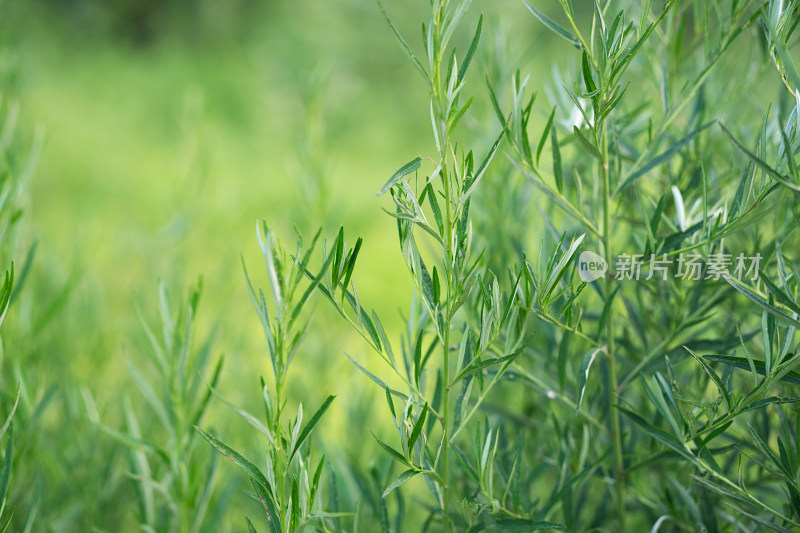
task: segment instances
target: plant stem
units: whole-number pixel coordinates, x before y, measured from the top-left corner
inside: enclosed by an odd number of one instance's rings
[[[282,365],[279,365],[279,372],[275,375],[276,387],[276,400],[274,408],[275,410],[273,433],[275,435],[276,459],[278,492],[277,497],[279,501],[279,514],[280,512],[279,522],[282,529],[284,527],[285,517],[284,492],[284,474],[283,455],[281,433],[281,420],[283,389],[284,385]]]
[[[449,533],[451,525],[449,507],[449,449],[450,445],[449,438],[449,423],[448,425],[450,388],[449,381],[449,320],[444,335],[444,355],[443,370],[444,378],[443,380],[445,389],[444,393],[443,404],[443,472],[444,485],[443,489],[444,509],[444,531]]]
[[[616,408],[618,393],[614,324],[614,307],[612,303],[608,308],[605,325],[608,362],[608,412],[610,420],[614,454],[614,472],[617,502],[617,510],[619,522],[619,533],[625,533],[626,528],[625,513],[625,480],[622,447],[622,437],[618,410]],[[603,233],[604,255],[608,264],[612,265],[611,238],[611,197],[608,152],[607,124],[603,122],[599,125],[600,129],[599,139],[601,142],[602,160],[599,164],[603,186]],[[605,290],[606,298],[611,298],[613,289],[613,277],[609,274],[605,281]]]
[[[449,449],[450,445],[449,422],[450,373],[449,356],[450,334],[452,320],[451,305],[454,290],[453,269],[452,235],[453,229],[451,206],[450,184],[445,165],[442,166],[442,179],[444,188],[446,208],[445,233],[447,240],[444,247],[447,284],[447,294],[446,315],[443,334],[443,384],[444,388],[442,421],[443,433],[443,469],[444,529],[445,533],[449,533],[451,524],[449,506]],[[443,143],[442,162],[446,156],[446,147]],[[432,319],[436,321],[435,315]],[[442,129],[446,131],[446,126]]]
[[[450,182],[446,162],[449,145],[446,111],[448,106],[442,85],[442,75],[441,68],[445,43],[443,43],[443,27],[448,0],[439,0],[434,6],[432,24],[435,30],[433,43],[435,62],[432,69],[431,98],[437,110],[436,124],[433,126],[438,129],[441,172],[441,177],[446,206],[445,223],[444,261],[447,290],[446,314],[442,331],[443,353],[443,405],[441,422],[443,434],[442,439],[443,521],[445,533],[450,533],[452,525],[450,515],[449,434],[449,398],[450,394],[449,357],[450,330],[452,321],[451,306],[454,285],[452,256],[453,229]],[[438,317],[432,316],[434,324]]]

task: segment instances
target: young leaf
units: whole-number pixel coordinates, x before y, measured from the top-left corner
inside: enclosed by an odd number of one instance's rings
[[[490,530],[520,532],[537,531],[554,530],[565,530],[566,526],[557,523],[546,521],[535,521],[527,519],[517,518],[501,518],[496,521],[494,525],[490,527]]]
[[[700,356],[686,346],[682,346],[694,359],[698,361],[717,387],[724,397],[729,411],[731,411],[734,407],[730,394],[721,378],[717,374]]]
[[[291,452],[287,463],[291,463],[294,456],[317,424],[334,399],[335,395],[329,395],[320,407],[314,414],[309,421],[301,431],[296,443]]]
[[[796,193],[800,193],[800,186],[791,182],[788,177],[781,174],[756,155],[751,152],[738,141],[733,136],[722,124],[721,126],[723,131],[735,146],[735,147],[748,157],[763,171],[773,177],[776,182],[791,190]]]
[[[459,203],[459,210],[462,209],[482,178],[487,168],[494,156],[502,140],[507,128],[509,117],[500,133],[483,161],[472,178],[467,189],[461,196]]]
[[[563,180],[562,161],[557,136],[556,128],[551,128],[551,141],[553,165],[553,173],[556,186],[559,192],[563,192]],[[537,162],[538,160],[538,150],[537,152]],[[553,116],[551,113],[551,120]]]
[[[275,443],[272,433],[260,420],[246,411],[237,407],[226,399],[214,389],[213,385],[208,385],[209,390],[219,399],[256,429],[265,436],[266,436],[270,443],[274,445]]]
[[[419,471],[412,469],[408,469],[399,475],[382,493],[382,497],[385,498],[394,490],[407,482],[419,473]]]
[[[409,467],[412,467],[411,463],[399,452],[387,444],[382,441],[373,433],[372,434],[379,445],[393,458],[399,462]]]
[[[746,370],[751,370],[751,362],[758,374],[766,376],[766,366],[764,361],[753,359],[750,361],[744,357],[720,355],[706,355],[702,357],[707,360],[726,364],[738,368]],[[780,380],[800,386],[800,373],[793,371],[789,371]]]
[[[550,19],[538,10],[527,0],[522,1],[535,17],[552,31],[566,40],[575,47],[579,49],[581,48],[581,44],[578,39],[565,29]]]
[[[723,272],[722,277],[735,289],[779,319],[795,327],[800,328],[800,322],[789,316],[772,305],[766,302],[746,286],[740,282],[731,278],[729,274]]]
[[[222,454],[230,459],[244,470],[252,480],[269,491],[267,480],[261,471],[251,462],[242,456],[237,452],[215,437],[201,429],[196,427],[197,431],[215,448]]]
[[[376,195],[377,196],[381,196],[391,189],[401,178],[420,168],[422,159],[419,156],[404,165],[393,174]]]
[[[582,400],[584,396],[586,386],[591,366],[599,352],[606,350],[605,347],[601,347],[586,353],[581,364],[579,394],[576,404],[576,413],[579,411]]]
[[[538,167],[539,161],[547,138],[551,131],[552,126],[556,109],[555,105],[549,116],[546,124],[537,147],[536,156],[536,163]],[[555,159],[555,154],[556,148],[554,148],[554,161]]]
[[[409,438],[408,445],[409,456],[413,453],[414,446],[420,435],[422,431],[428,409],[428,405],[426,402],[423,408]]]
[[[476,359],[457,375],[451,384],[452,386],[465,377],[473,373],[488,367],[498,364],[512,361],[522,353],[522,349],[510,354],[502,357],[480,360]]]
[[[614,196],[621,191],[627,186],[651,170],[657,167],[670,159],[701,132],[714,124],[714,120],[703,125],[691,132],[676,143],[663,152],[646,163],[623,180],[614,192]]]
[[[478,24],[469,48],[464,58],[458,74],[458,82],[461,83],[465,76],[472,59],[477,48],[478,43],[480,39],[483,19],[482,13],[479,19]]]
[[[405,52],[412,61],[417,69],[426,81],[426,82],[430,83],[429,77],[421,63],[412,52],[409,46],[403,38],[392,22],[384,8],[380,0],[376,0],[380,9],[396,38]]]
[[[585,137],[581,131],[577,126],[573,126],[573,131],[576,136],[586,151],[591,155],[600,161],[602,161],[602,156],[596,147]]]
[[[596,92],[597,88],[594,82],[590,67],[588,55],[585,49],[582,55],[582,69],[585,86],[586,86],[587,94],[591,94]]]

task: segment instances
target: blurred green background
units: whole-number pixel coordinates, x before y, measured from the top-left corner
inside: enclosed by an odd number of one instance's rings
[[[375,2],[364,0],[171,1],[7,0],[0,5],[4,99],[19,103],[22,145],[41,154],[25,200],[25,218],[16,261],[20,265],[31,242],[37,246],[25,293],[9,315],[3,371],[14,375],[8,383],[21,382],[28,428],[14,474],[21,509],[41,490],[35,531],[134,531],[138,514],[125,450],[89,420],[95,408],[104,425],[122,430],[120,404],[127,397],[144,418],[148,414],[124,364],[127,359],[146,370],[139,313],[150,323],[157,321],[157,279],[163,279],[177,299],[201,275],[206,287],[198,318],[197,338],[216,332],[214,350],[228,356],[219,389],[232,403],[257,411],[260,393],[257,377],[268,369],[259,323],[247,296],[240,261],[241,251],[256,284],[267,286],[254,232],[256,220],[264,218],[289,245],[295,224],[309,239],[318,226],[328,238],[343,224],[352,238],[363,236],[364,244],[355,276],[365,305],[376,308],[390,329],[397,325],[413,289],[396,245],[394,222],[380,210],[390,202],[374,195],[393,170],[415,155],[433,154],[425,87],[399,48]],[[315,322],[290,378],[289,396],[316,406],[328,393],[339,396],[324,425],[322,447],[358,457],[374,456],[375,443],[348,437],[388,431],[385,422],[366,423],[378,390],[343,357],[344,350],[370,367],[376,363],[365,346],[323,305],[317,305]],[[460,132],[463,139],[491,137],[497,125],[487,106],[484,76],[488,73],[502,88],[511,75],[500,64],[521,65],[542,45],[555,52],[565,47],[546,35],[518,1],[475,1],[462,28],[470,29],[482,11],[487,17],[481,54],[468,88],[477,98],[466,125],[491,124]],[[209,421],[230,443],[261,457],[264,443],[220,402],[212,402]],[[239,531],[247,506],[245,477],[225,464],[221,470],[220,501],[230,501],[224,523]],[[386,1],[386,8],[414,48],[418,48],[419,22],[427,17],[427,2]],[[504,52],[507,41],[519,42],[513,55]],[[532,87],[541,89],[546,79],[536,78]]]

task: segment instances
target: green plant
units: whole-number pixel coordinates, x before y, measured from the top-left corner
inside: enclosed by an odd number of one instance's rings
[[[246,471],[255,491],[254,495],[263,505],[269,531],[276,533],[295,531],[311,522],[324,522],[327,517],[314,509],[325,458],[321,456],[316,465],[312,465],[309,437],[334,399],[330,395],[304,424],[303,405],[299,404],[296,417],[287,424],[284,411],[286,406],[285,388],[289,370],[310,323],[310,318],[304,318],[302,312],[311,295],[317,287],[331,260],[326,261],[321,271],[308,283],[304,285],[305,273],[320,233],[316,235],[306,250],[299,235],[295,256],[290,256],[276,239],[274,234],[263,221],[257,228],[259,245],[265,262],[272,300],[270,308],[261,289],[255,290],[242,260],[248,289],[263,329],[272,376],[271,387],[261,378],[266,425],[256,417],[226,402],[236,412],[261,433],[268,443],[265,469],[260,468],[210,433],[198,428],[201,435],[222,454]],[[255,531],[254,526],[247,517],[248,530]]]
[[[568,528],[600,528],[613,521],[620,530],[659,527],[668,519],[713,530],[736,524],[729,507],[753,523],[779,530],[797,526],[797,509],[780,505],[775,486],[797,501],[796,454],[788,452],[795,429],[782,407],[775,407],[784,427],[777,454],[770,449],[768,407],[794,404],[795,397],[771,396],[795,365],[795,272],[781,256],[795,215],[785,205],[797,202],[796,139],[797,108],[777,127],[765,117],[755,152],[746,148],[723,126],[712,140],[707,137],[719,110],[705,96],[719,86],[709,76],[737,41],[762,19],[781,73],[793,71],[785,49],[794,27],[792,6],[731,1],[730,9],[706,10],[669,1],[653,14],[648,5],[612,11],[612,2],[596,3],[588,33],[582,32],[571,1],[560,2],[569,27],[562,26],[525,1],[534,16],[580,52],[580,68],[573,87],[562,87],[575,109],[566,124],[552,108],[537,139],[530,138],[535,96],[525,96],[528,79],[515,72],[512,82],[512,108],[508,117],[490,83],[490,98],[503,132],[478,166],[470,153],[451,140],[455,126],[473,101],[462,104],[464,77],[481,35],[481,20],[460,66],[447,44],[467,5],[432,2],[433,17],[423,28],[424,60],[419,60],[391,23],[391,28],[430,90],[432,123],[437,150],[433,171],[419,176],[424,160],[419,156],[400,168],[378,193],[392,192],[402,253],[419,293],[410,311],[399,365],[379,316],[364,309],[349,279],[358,248],[337,247],[322,293],[392,369],[407,391],[387,387],[386,380],[354,361],[376,384],[383,387],[401,446],[377,442],[404,470],[385,488],[377,513],[383,529],[388,530],[386,497],[418,475],[426,479],[433,499],[425,526],[466,529],[560,527],[544,521],[559,507]],[[481,253],[472,258],[471,198],[504,136],[510,140],[512,164],[549,203],[540,210],[553,235],[551,251],[533,265],[522,255],[523,268],[508,268],[501,279],[483,268]],[[555,483],[543,506],[519,505],[523,495],[513,493],[517,476],[543,480],[552,474],[526,473],[522,430],[514,454],[505,425],[516,416],[513,407],[499,410],[486,404],[496,384],[517,378],[575,413],[562,423],[551,406],[551,423],[535,422],[557,451]],[[738,323],[713,313],[739,292],[762,307],[763,360],[733,356],[697,356],[695,350],[745,349],[755,333],[737,333]],[[730,252],[748,245],[760,259],[777,261],[781,281],[774,283],[761,273],[768,295],[721,273],[732,265]],[[649,63],[664,62],[664,78],[655,81],[664,106],[658,116],[647,100],[631,102],[629,74]],[[580,248],[588,244],[600,251],[610,273],[598,279],[578,279],[575,263]],[[661,494],[651,483],[676,459],[685,485],[672,480]],[[731,367],[750,368],[756,388],[737,396]],[[705,252],[695,284],[685,278],[685,253]],[[643,282],[621,261],[649,257]],[[736,149],[746,156],[719,162],[709,154]],[[770,136],[778,149],[778,166],[766,163]],[[461,450],[464,433],[472,435],[474,459]],[[762,415],[764,437],[745,420]],[[481,238],[487,244],[517,236],[497,233]],[[545,339],[533,339],[526,317],[540,319],[535,331]],[[476,424],[471,419],[481,408],[494,416]],[[591,486],[606,486],[606,496],[590,498]],[[764,457],[744,469],[744,458],[756,453]],[[775,210],[774,229],[763,227],[763,219]],[[593,377],[599,365],[606,379],[600,388]],[[721,377],[707,361],[729,365]],[[493,490],[497,479],[506,485],[501,498]],[[737,116],[737,126],[746,128],[750,116]],[[712,400],[703,399],[712,387],[720,393]],[[584,353],[580,366],[571,362],[575,353]],[[548,452],[539,452],[538,462],[547,462]],[[695,360],[706,373],[697,377]],[[549,141],[550,157],[541,158]],[[479,392],[472,397],[473,376]]]
[[[129,399],[123,403],[125,432],[101,425],[102,430],[130,448],[130,476],[136,483],[140,515],[140,530],[150,532],[194,532],[210,526],[206,519],[208,508],[215,506],[212,500],[218,468],[217,455],[212,453],[209,460],[197,447],[197,433],[194,428],[202,422],[223,365],[223,356],[218,357],[206,384],[204,374],[211,361],[212,336],[194,348],[194,324],[202,292],[202,279],[175,308],[163,282],[158,285],[160,328],[155,330],[142,318],[142,326],[146,344],[145,351],[157,378],[149,379],[131,362],[126,362],[129,372],[141,396],[160,426],[157,431],[152,424],[143,425]]]
[[[17,298],[29,271],[35,246],[31,246],[22,269],[15,274],[15,261],[20,250],[19,228],[25,205],[26,187],[35,166],[38,147],[35,143],[28,156],[23,148],[18,129],[19,103],[12,100],[8,86],[12,84],[5,77],[12,77],[13,66],[9,65],[8,72],[2,72],[0,90],[0,260],[3,264],[0,285],[0,326],[4,323],[11,304]],[[0,435],[2,466],[0,470],[0,531],[6,531],[11,526],[14,512],[10,490],[12,466],[15,458],[14,420],[20,403],[21,390],[20,379],[9,379],[8,369],[3,369],[0,381],[0,396],[2,400],[2,422],[0,426]],[[24,517],[16,521],[15,525],[20,531],[29,532],[33,526],[37,510],[39,490],[37,486]],[[3,339],[7,331],[4,326],[0,344],[0,367],[4,366]],[[0,59],[10,53],[3,42],[0,48]]]
[[[732,116],[738,126],[759,135],[755,152],[746,148],[723,126],[713,125],[721,107],[708,96],[725,89],[711,74],[749,30],[761,21],[781,73],[793,71],[786,44],[796,24],[795,8],[778,2],[731,2],[708,10],[699,3],[666,2],[662,11],[650,13],[650,3],[618,9],[615,2],[596,2],[586,31],[570,0],[559,2],[568,24],[564,27],[524,0],[533,16],[579,51],[580,65],[570,84],[554,89],[568,94],[577,116],[563,127],[553,107],[536,143],[529,139],[534,97],[525,97],[526,81],[514,75],[511,120],[507,128],[514,166],[559,209],[542,211],[547,225],[587,234],[582,244],[600,251],[610,270],[598,281],[581,281],[563,270],[577,250],[559,242],[542,276],[528,268],[537,295],[530,310],[550,329],[563,331],[532,354],[546,354],[549,346],[558,353],[556,379],[547,377],[551,362],[530,371],[519,361],[519,376],[582,416],[600,447],[587,462],[582,449],[578,468],[560,482],[574,492],[600,472],[607,472],[616,506],[614,514],[598,511],[583,526],[600,527],[612,518],[620,531],[676,521],[675,528],[718,530],[736,525],[730,507],[752,523],[778,530],[798,526],[797,508],[781,504],[774,485],[784,484],[789,501],[795,500],[796,487],[786,433],[779,439],[780,460],[767,445],[777,415],[786,431],[795,431],[782,406],[769,415],[770,406],[795,403],[796,398],[769,395],[789,391],[779,382],[796,362],[794,278],[781,253],[796,238],[787,201],[796,203],[797,177],[794,168],[796,107],[783,125],[765,117],[762,124],[750,128],[744,111]],[[757,253],[765,266],[776,261],[780,282],[773,283],[759,270],[770,297],[720,272],[720,259],[733,269],[730,251]],[[765,308],[761,323],[764,362],[751,357],[747,342],[758,333],[745,331],[746,316],[727,316],[719,311],[731,305],[737,291]],[[755,387],[740,395],[735,392],[740,385],[730,366],[719,376],[708,361],[751,369]],[[694,282],[680,278],[683,256],[702,251],[700,279]],[[661,94],[661,110],[652,104],[640,70],[648,63],[663,68],[650,94]],[[598,388],[590,386],[598,355],[604,363],[605,385],[599,389],[607,408],[585,401]],[[574,381],[576,402],[562,398],[574,353],[586,353]],[[664,492],[652,489],[653,478],[677,461],[680,466]],[[581,516],[567,499],[562,503],[565,522],[573,528]],[[725,352],[740,345],[746,356],[698,356],[695,351]],[[631,258],[639,257],[646,279],[631,276]],[[778,167],[766,164],[769,143],[778,148]],[[721,160],[713,156],[733,147],[746,156]],[[506,122],[498,97],[489,87],[499,122]],[[766,457],[747,467],[744,460],[755,453]],[[550,166],[541,157],[548,140],[551,146]],[[656,258],[672,265],[660,277]],[[746,421],[760,418],[763,436]],[[641,394],[631,389],[634,382],[641,382]]]
[[[486,174],[504,135],[504,129],[480,159],[454,139],[457,126],[473,102],[465,93],[465,78],[481,37],[483,18],[479,19],[466,53],[458,55],[450,42],[470,2],[432,1],[431,19],[423,27],[424,59],[418,59],[390,20],[388,24],[426,84],[430,94],[430,115],[436,150],[431,171],[420,175],[424,159],[416,156],[394,173],[377,194],[391,193],[402,255],[419,294],[413,300],[397,355],[378,315],[363,308],[350,278],[362,241],[349,251],[343,244],[343,232],[326,258],[334,261],[320,291],[392,370],[392,379],[402,382],[406,390],[396,390],[353,359],[354,364],[383,389],[399,442],[399,447],[376,438],[379,446],[404,469],[384,489],[377,507],[382,530],[389,531],[386,498],[418,475],[425,479],[430,492],[425,530],[437,524],[444,531],[492,528],[519,530],[564,528],[560,525],[540,518],[541,508],[519,491],[523,475],[522,440],[509,453],[501,426],[490,420],[476,422],[475,415],[523,349],[527,312],[519,303],[524,270],[511,268],[499,278],[482,264],[483,252],[473,252],[471,199]]]
[[[345,0],[303,11],[297,3],[269,3],[267,21],[238,26],[237,6],[199,8],[223,38],[182,42],[183,10],[167,9],[156,18],[170,36],[136,48],[99,33],[83,45],[40,1],[21,3],[0,20],[1,33],[23,16],[21,47],[36,58],[16,75],[17,56],[0,47],[0,84],[34,88],[20,96],[49,125],[45,180],[34,187],[31,233],[42,236],[38,255],[22,219],[30,171],[13,96],[0,101],[0,531],[226,531],[244,513],[246,530],[343,532],[622,531],[733,533],[800,530],[800,307],[798,227],[800,223],[800,77],[796,63],[800,3],[795,0],[620,0],[485,2],[486,18],[471,11],[469,0],[429,0],[421,41],[403,38],[415,6]],[[347,219],[349,243],[344,232],[285,249],[264,222],[256,227],[265,269],[245,282],[262,326],[268,367],[258,385],[259,416],[244,411],[244,387],[224,389],[211,339],[233,352],[251,353],[259,331],[243,326],[227,280],[234,258],[222,252],[257,209],[277,223],[290,214],[301,228]],[[219,327],[197,344],[199,287],[174,303],[159,284],[160,319],[143,318],[143,350],[131,350],[130,373],[117,388],[123,358],[101,359],[129,333],[127,288],[190,257],[209,271],[204,304]],[[373,184],[392,226],[385,235],[358,194],[376,166],[395,173]],[[245,179],[263,171],[272,178],[289,150],[299,152],[286,180]],[[239,356],[228,380],[251,375],[264,359]],[[342,348],[362,379],[346,381],[331,356]],[[226,476],[225,457],[244,470],[253,491],[236,499],[243,476]],[[248,423],[213,417],[214,395]],[[403,70],[384,51],[394,36],[409,60]],[[312,55],[328,74],[303,89]],[[400,254],[386,257],[383,243],[397,231]],[[101,11],[73,10],[69,20],[90,22]],[[335,153],[347,182],[336,183],[329,164]],[[258,54],[267,49],[263,69],[237,59]],[[311,309],[317,295],[328,301],[311,325]],[[166,182],[178,163],[182,180]],[[304,79],[288,90],[280,80]]]

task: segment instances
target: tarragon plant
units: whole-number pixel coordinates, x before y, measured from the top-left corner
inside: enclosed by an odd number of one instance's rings
[[[263,395],[264,418],[259,418],[229,404],[236,412],[261,433],[267,444],[264,467],[259,467],[210,433],[198,428],[201,435],[221,453],[245,470],[254,489],[254,495],[261,504],[269,531],[275,533],[294,532],[312,523],[323,524],[329,517],[315,509],[319,486],[325,460],[324,454],[312,463],[309,437],[335,398],[329,395],[309,418],[304,419],[303,404],[299,403],[296,415],[290,420],[285,413],[287,400],[285,391],[289,370],[310,324],[310,319],[303,312],[309,298],[319,284],[326,271],[330,258],[311,282],[305,283],[307,269],[320,232],[307,249],[299,237],[295,255],[290,255],[280,244],[271,230],[263,222],[258,228],[258,240],[265,264],[271,297],[271,306],[261,289],[255,290],[245,267],[245,277],[250,295],[262,325],[272,379],[268,382],[262,377],[261,388]],[[255,531],[255,525],[247,518],[248,530]]]

